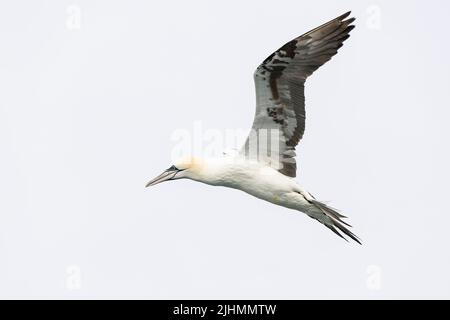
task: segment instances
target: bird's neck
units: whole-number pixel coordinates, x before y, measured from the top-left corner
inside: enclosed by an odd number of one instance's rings
[[[219,158],[215,159],[204,159],[200,165],[190,174],[189,178],[193,180],[205,183],[211,185],[221,186],[226,185],[232,172],[233,166],[231,159],[226,159]]]

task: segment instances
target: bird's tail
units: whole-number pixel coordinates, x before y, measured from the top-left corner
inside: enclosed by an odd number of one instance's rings
[[[323,203],[316,200],[310,200],[314,207],[312,211],[308,212],[308,215],[317,220],[323,224],[332,231],[340,237],[347,240],[342,234],[342,233],[349,237],[361,245],[361,242],[359,238],[347,228],[352,226],[342,220],[345,216],[341,214],[336,210]]]

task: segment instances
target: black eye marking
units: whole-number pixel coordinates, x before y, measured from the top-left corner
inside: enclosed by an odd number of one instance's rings
[[[171,166],[171,167],[166,170],[167,171],[176,171],[180,172],[185,170],[187,169],[180,169],[178,168],[174,165]]]

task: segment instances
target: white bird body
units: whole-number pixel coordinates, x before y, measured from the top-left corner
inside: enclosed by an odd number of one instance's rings
[[[220,186],[238,189],[260,199],[282,206],[302,211],[309,206],[304,197],[310,195],[300,187],[295,180],[282,174],[278,171],[268,166],[256,161],[250,161],[243,158],[235,157],[229,158],[224,156],[223,158],[203,159],[193,174],[190,178],[194,180],[215,186]]]
[[[344,239],[340,231],[360,244],[359,238],[344,226],[350,226],[341,219],[346,218],[332,208],[317,200],[294,180],[296,174],[295,147],[302,138],[305,127],[305,110],[304,85],[306,78],[333,56],[349,36],[354,18],[346,19],[351,12],[348,12],[292,40],[273,53],[259,65],[254,74],[257,106],[252,130],[243,148],[235,155],[226,155],[220,158],[206,159],[187,157],[178,161],[172,166],[146,185],[151,186],[164,181],[185,178],[216,186],[222,186],[241,190],[257,198],[288,208],[300,211],[317,220]]]

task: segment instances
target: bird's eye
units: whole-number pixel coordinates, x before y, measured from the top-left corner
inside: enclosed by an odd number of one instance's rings
[[[173,165],[171,167],[166,170],[168,171],[178,171],[178,168]]]

